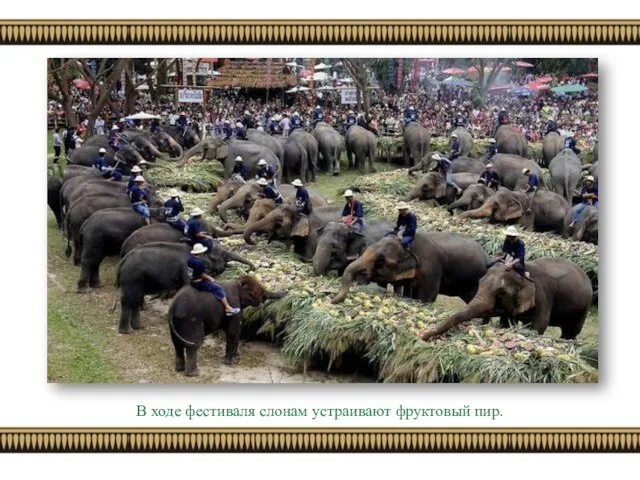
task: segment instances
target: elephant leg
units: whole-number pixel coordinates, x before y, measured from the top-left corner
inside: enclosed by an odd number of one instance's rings
[[[405,147],[403,150],[403,153],[405,168],[408,168],[412,167],[411,157],[409,149]]]
[[[131,323],[131,308],[126,305],[124,301],[121,301],[121,311],[119,327],[119,334],[128,334],[132,332]]]
[[[399,297],[403,296],[404,286],[401,282],[397,282],[399,283],[394,283],[393,287],[394,291],[394,294]]]
[[[487,316],[482,319],[482,325],[485,325],[490,324],[491,320],[491,316]]]
[[[91,267],[90,273],[89,284],[91,288],[96,288],[94,289],[102,288],[102,284],[99,273],[99,262],[98,264]]]
[[[238,354],[241,326],[241,321],[239,316],[235,316],[230,320],[229,325],[226,331],[226,343],[225,356],[223,362],[228,365],[232,364],[234,359]]]
[[[73,238],[73,261],[76,266],[80,264],[81,262],[82,250],[82,246],[81,242],[77,239]]]
[[[83,263],[81,267],[80,279],[78,280],[77,287],[77,293],[85,293],[89,291],[89,287],[90,269],[89,265]]]
[[[583,314],[578,317],[574,322],[568,324],[566,319],[562,319],[564,323],[562,323],[561,332],[561,339],[571,340],[575,339],[582,329],[586,320],[587,315],[588,311],[586,309]]]
[[[198,346],[193,347],[185,347],[186,353],[186,376],[198,376],[199,374],[197,363],[197,358]],[[177,360],[176,362],[176,368],[177,366]]]
[[[181,372],[185,370],[185,357],[184,346],[182,342],[175,334],[171,328],[170,331],[171,337],[175,352],[175,371]]]
[[[536,331],[540,335],[544,334],[549,324],[550,318],[550,310],[549,306],[545,305],[536,305],[536,312],[533,320],[531,324],[530,328]]]
[[[369,154],[368,159],[369,161],[369,165],[370,173],[376,173],[376,170],[373,163],[374,158],[373,160],[374,155],[373,154]]]
[[[65,256],[68,258],[70,258],[72,251],[70,238],[67,238],[67,245],[65,251]]]
[[[507,315],[504,314],[500,316],[500,320],[499,324],[501,328],[510,328],[509,319]]]
[[[301,163],[300,168],[300,178],[302,182],[308,182],[310,178],[310,176],[306,166],[304,163]]]
[[[144,328],[141,324],[140,321],[140,312],[138,307],[137,306],[131,309],[131,326],[134,330],[138,330]]]
[[[416,282],[412,297],[426,303],[433,303],[437,298],[440,288],[440,276],[432,274],[428,277],[423,277],[420,281]]]

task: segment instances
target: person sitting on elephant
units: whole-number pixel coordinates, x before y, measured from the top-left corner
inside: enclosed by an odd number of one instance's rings
[[[458,136],[455,132],[451,134],[450,147],[449,157],[450,161],[452,161],[461,156],[462,152],[461,144],[458,138]]]
[[[324,114],[320,105],[317,105],[314,110],[314,128],[317,123],[322,122],[324,118]]]
[[[158,119],[152,119],[151,122],[150,127],[150,131],[152,134],[158,132],[160,129],[160,120]]]
[[[274,135],[278,133],[279,129],[279,122],[280,118],[277,115],[270,118],[268,124],[268,130],[269,134]]]
[[[266,174],[265,178],[269,184],[275,187],[276,183],[276,167],[273,165],[267,165],[266,168]]]
[[[417,112],[414,107],[415,106],[409,106],[404,112],[404,124],[406,127],[409,123],[414,122],[418,120],[418,116]]]
[[[118,125],[114,124],[111,129],[109,133],[108,141],[108,145],[112,148],[117,151],[119,149],[118,144],[118,134],[119,130]]]
[[[176,122],[177,129],[181,134],[183,136],[185,135],[188,125],[188,121],[187,117],[186,112],[181,112]]]
[[[545,135],[546,135],[552,132],[556,132],[556,133],[560,134],[556,121],[553,119],[549,119],[547,123],[546,128]]]
[[[359,113],[357,116],[356,123],[357,125],[362,127],[368,129],[368,123],[365,117],[364,113]]]
[[[499,262],[504,262],[506,270],[513,270],[523,276],[528,276],[525,269],[525,255],[526,251],[524,242],[519,237],[519,232],[515,226],[509,226],[504,232],[506,237],[502,248],[503,256],[500,258],[489,262],[488,267],[490,267]]]
[[[94,160],[93,165],[94,173],[98,176],[102,176],[106,173],[110,172],[105,156],[106,154],[106,148],[100,148],[98,156]]]
[[[584,210],[587,206],[592,205],[598,208],[598,185],[593,176],[589,175],[585,179],[581,189],[581,194],[582,202],[576,209],[573,216],[572,221],[569,225],[570,228],[573,228]]]
[[[344,192],[344,195],[346,202],[342,212],[342,223],[353,227],[356,232],[360,232],[363,227],[363,221],[364,213],[362,203],[355,199],[352,190],[348,189]]]
[[[275,200],[276,205],[281,205],[283,202],[283,198],[280,192],[276,189],[274,185],[269,183],[265,178],[260,178],[257,182],[263,189],[263,193],[267,199]]]
[[[246,127],[248,129],[255,128],[255,121],[253,117],[248,110],[245,110],[242,122]]]
[[[440,173],[444,177],[446,184],[450,186],[455,189],[458,195],[462,194],[462,189],[453,181],[452,176],[452,163],[447,157],[441,156],[436,152],[431,158],[437,162],[432,170]]]
[[[239,180],[244,184],[248,178],[248,170],[241,156],[237,156],[235,159],[234,166],[232,173],[231,178],[235,178]]]
[[[404,202],[400,202],[395,208],[398,212],[398,216],[395,229],[386,234],[386,236],[398,236],[400,233],[402,246],[406,249],[413,243],[417,228],[417,218],[415,214],[410,211],[410,205]]]
[[[150,226],[150,212],[147,203],[149,196],[149,192],[144,187],[145,179],[139,174],[134,180],[134,184],[129,193],[131,203],[133,210],[140,214],[144,219],[146,224]]]
[[[454,120],[454,126],[457,127],[465,127],[467,123],[467,121],[463,114],[461,112],[457,112],[457,113]]]
[[[505,109],[501,109],[499,113],[498,113],[496,126],[494,132],[493,137],[495,137],[499,128],[504,125],[508,125],[509,124],[509,120],[508,113]]]
[[[498,173],[493,169],[493,163],[488,163],[485,167],[485,171],[481,174],[478,183],[482,183],[488,187],[496,191],[498,190],[500,183],[500,178]]]
[[[565,137],[564,144],[564,148],[567,149],[571,149],[577,156],[580,152],[580,151],[577,147],[576,141],[572,132],[568,132]]]
[[[107,180],[111,181],[115,181],[118,182],[122,180],[123,174],[123,173],[122,169],[118,167],[113,170],[109,179]]]
[[[296,189],[296,208],[297,212],[306,216],[310,215],[312,211],[312,205],[310,199],[309,194],[307,190],[304,186],[300,179],[296,179],[291,183]]]
[[[213,293],[216,297],[223,305],[227,316],[231,316],[239,314],[241,309],[236,307],[232,307],[228,302],[226,293],[223,287],[219,284],[210,276],[205,273],[206,269],[206,265],[202,257],[210,249],[203,245],[198,243],[193,246],[191,251],[191,255],[187,263],[187,270],[189,277],[191,286],[199,291],[209,292]]]
[[[179,192],[175,189],[170,190],[170,198],[164,204],[164,214],[166,222],[171,226],[183,233],[187,223],[180,217],[180,213],[184,211],[184,207],[179,197]]]
[[[528,181],[527,185],[522,189],[526,193],[534,193],[538,191],[539,185],[539,179],[537,175],[527,168],[523,168],[522,174],[528,176]]]
[[[235,134],[234,132],[235,137],[241,140],[247,140],[247,134],[243,124],[241,122],[237,122],[236,125]]]
[[[487,148],[486,161],[489,161],[497,152],[496,140],[493,138],[491,138],[488,143]]]
[[[190,217],[184,228],[184,232],[187,242],[193,246],[198,243],[205,245],[208,249],[212,249],[214,245],[214,239],[206,232],[202,230],[202,226],[200,220],[204,212],[200,208],[196,208],[190,213]]]
[[[345,130],[345,134],[351,126],[356,125],[357,121],[357,118],[353,110],[349,110],[347,116],[346,115]]]
[[[225,141],[230,139],[233,135],[233,130],[231,126],[230,125],[230,121],[228,120],[224,120],[224,124],[223,131],[224,139]]]
[[[266,179],[267,175],[267,163],[264,159],[260,159],[258,163],[257,162],[256,174],[255,178],[257,179],[264,178]]]
[[[130,177],[129,175],[126,192],[129,193],[133,187],[135,183],[135,179],[142,171],[140,167],[136,165],[136,166],[132,167]]]
[[[303,127],[303,123],[299,113],[295,111],[291,119],[291,131],[294,131]]]

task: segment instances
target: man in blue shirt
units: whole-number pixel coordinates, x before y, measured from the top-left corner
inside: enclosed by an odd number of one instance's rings
[[[525,276],[525,243],[519,238],[519,234],[515,226],[509,226],[504,232],[506,236],[502,250],[504,254],[502,260],[504,261],[506,270],[514,270],[521,275]]]
[[[148,226],[150,223],[150,212],[147,203],[149,195],[148,191],[144,187],[144,178],[139,174],[134,180],[134,184],[129,193],[131,203],[133,210],[140,214]]]
[[[296,208],[297,212],[307,216],[311,213],[312,207],[308,192],[302,183],[300,179],[296,179],[291,183],[296,189]]]
[[[106,148],[100,148],[98,156],[94,159],[93,166],[95,175],[99,176],[103,176],[109,169],[107,166],[107,161],[105,157],[106,155]]]
[[[118,167],[114,169],[110,178],[109,177],[109,181],[114,181],[118,182],[122,180],[122,177],[123,173],[122,169]]]
[[[256,182],[263,188],[263,192],[266,198],[270,199],[275,201],[276,205],[281,205],[283,202],[283,198],[279,191],[271,184],[269,184],[265,178],[261,178]]]
[[[176,121],[176,125],[178,130],[182,135],[183,137],[186,132],[188,125],[188,121],[187,117],[186,112],[181,112],[177,120]]]
[[[576,141],[572,132],[568,132],[565,137],[564,144],[564,148],[567,149],[567,148],[572,150],[577,156],[580,152],[580,151],[576,146]]]
[[[237,122],[236,124],[235,137],[241,140],[247,140],[247,136],[246,131],[242,123],[241,122]]]
[[[483,183],[488,187],[496,191],[499,189],[500,179],[498,173],[493,170],[493,163],[488,163],[485,167],[485,171],[481,174],[478,183]]]
[[[187,223],[180,217],[180,213],[184,211],[184,207],[179,197],[179,192],[175,189],[170,190],[170,198],[164,204],[164,211],[165,221],[171,226],[183,233]]]
[[[322,109],[318,104],[315,108],[314,113],[314,126],[318,123],[323,121],[324,117],[324,115]]]
[[[255,121],[254,119],[248,110],[245,110],[242,122],[246,127],[247,129],[254,128],[255,128]]]
[[[115,150],[118,150],[118,134],[119,130],[118,125],[114,124],[109,132],[108,143],[109,146]]]
[[[303,124],[302,125],[302,120],[298,112],[294,112],[294,113],[291,119],[291,131],[302,128]]]
[[[533,193],[537,192],[539,185],[539,179],[537,175],[527,168],[523,168],[522,174],[528,176],[528,181],[527,186],[524,187],[523,191],[526,193],[534,192]]]
[[[406,250],[410,246],[414,239],[417,227],[417,218],[415,214],[410,211],[410,205],[404,202],[400,202],[395,208],[399,212],[396,227],[385,236],[397,236],[400,232],[401,236],[401,244]]]
[[[461,146],[460,142],[456,133],[452,133],[451,135],[450,148],[449,156],[449,160],[452,161],[459,157],[461,154]]]
[[[191,255],[187,263],[187,270],[191,285],[196,290],[213,293],[216,297],[223,305],[227,316],[231,316],[239,314],[242,309],[232,307],[228,302],[226,293],[223,287],[219,284],[210,276],[205,273],[206,269],[206,265],[202,257],[209,249],[202,244],[198,243],[192,246]]]
[[[569,227],[573,228],[580,217],[583,211],[588,205],[592,205],[598,208],[598,187],[597,183],[594,183],[594,177],[589,175],[585,179],[581,189],[581,196],[583,200],[581,204],[576,209]]]
[[[363,227],[363,219],[364,215],[362,203],[355,199],[353,193],[349,188],[344,193],[344,195],[346,202],[342,212],[342,223],[353,227],[356,232],[360,232]]]
[[[457,112],[456,116],[454,120],[454,126],[459,127],[464,127],[466,124],[466,119],[462,114],[461,112]]]
[[[353,110],[349,110],[349,111],[346,118],[345,129],[345,134],[351,126],[356,125],[357,121],[357,118]]]
[[[265,178],[266,180],[267,174],[267,163],[264,159],[260,159],[257,165],[256,174],[256,179]]]
[[[411,106],[405,110],[404,115],[404,125],[406,126],[410,123],[416,121],[417,121],[418,117],[417,112],[413,106]]]
[[[554,119],[549,119],[547,123],[546,128],[545,135],[551,132],[555,132],[559,134],[561,132],[559,132],[557,124]]]
[[[213,248],[214,240],[209,234],[202,229],[201,218],[204,213],[200,208],[196,208],[190,213],[190,217],[184,229],[184,233],[188,241],[192,246],[199,242],[204,245],[209,249]]]
[[[136,165],[136,166],[132,167],[130,176],[129,176],[126,190],[128,195],[135,183],[135,179],[142,171],[140,167]]]
[[[497,152],[496,140],[493,138],[491,138],[487,146],[487,150],[486,161],[489,161]]]
[[[223,135],[224,133],[224,140],[229,140],[233,135],[233,130],[230,125],[230,121],[228,120],[224,120]]]
[[[450,186],[455,189],[457,194],[459,195],[462,193],[462,189],[453,181],[452,176],[452,164],[450,160],[445,157],[440,156],[437,152],[432,157],[432,159],[437,161],[437,163],[433,170],[438,172],[445,178],[446,184]]]
[[[150,128],[151,133],[154,133],[160,130],[160,121],[157,119],[152,119],[151,123]]]
[[[241,156],[236,156],[234,163],[234,167],[232,173],[232,178],[234,177],[242,180],[242,184],[246,182],[248,178],[248,168],[244,165],[243,160]]]
[[[496,126],[494,132],[493,137],[495,137],[498,130],[501,126],[509,124],[509,120],[507,111],[505,109],[501,109],[499,113],[498,113]]]

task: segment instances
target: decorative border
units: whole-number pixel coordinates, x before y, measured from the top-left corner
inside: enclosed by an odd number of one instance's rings
[[[227,45],[273,45],[296,44],[311,45],[364,44],[390,44],[394,45],[495,44],[544,44],[640,44],[640,20],[621,20],[98,20],[0,20],[0,45],[49,45],[53,44],[76,45],[118,44],[129,45],[186,44]]]
[[[636,453],[640,452],[640,428],[609,429],[581,428],[551,429],[515,428],[493,429],[425,429],[404,428],[392,429],[373,428],[351,429],[253,429],[249,428],[199,429],[182,429],[160,428],[156,429],[44,428],[18,428],[14,429],[0,429],[0,453]]]

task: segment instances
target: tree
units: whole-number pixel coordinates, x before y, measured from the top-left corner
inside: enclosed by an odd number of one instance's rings
[[[48,68],[50,76],[57,88],[58,95],[54,95],[51,91],[51,95],[56,101],[60,101],[60,95],[66,116],[67,126],[75,126],[78,122],[76,113],[73,109],[73,97],[71,91],[72,81],[77,71],[75,67],[73,59],[59,58],[50,58],[48,61]]]
[[[369,88],[370,82],[370,77],[371,69],[377,61],[377,59],[349,58],[343,58],[342,61],[347,71],[353,80],[356,87],[357,107],[360,110],[369,111],[371,100],[371,92]]]

